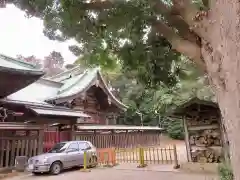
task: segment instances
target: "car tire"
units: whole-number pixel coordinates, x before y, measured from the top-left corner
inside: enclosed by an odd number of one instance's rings
[[[58,161],[57,161],[53,163],[52,164],[50,168],[50,172],[52,175],[56,175],[60,174],[60,173],[62,170],[62,163]]]

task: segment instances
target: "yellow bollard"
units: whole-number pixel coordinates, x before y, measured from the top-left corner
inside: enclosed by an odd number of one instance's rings
[[[139,154],[140,164],[136,167],[141,168],[143,168],[147,166],[144,161],[144,149],[143,148],[139,148]]]
[[[87,167],[88,164],[87,159],[87,153],[88,152],[84,151],[83,158],[83,169],[80,169],[81,172],[89,172],[92,170],[88,169],[88,165]]]

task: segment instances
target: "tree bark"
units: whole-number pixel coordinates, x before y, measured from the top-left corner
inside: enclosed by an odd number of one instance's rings
[[[240,180],[240,173],[239,169],[240,163],[240,141],[239,137],[240,129],[240,42],[240,2],[237,0],[226,1],[228,0],[220,0],[214,1],[211,1],[211,10],[208,15],[208,22],[211,22],[207,31],[208,36],[206,41],[202,40],[202,55],[206,65],[211,85],[214,87],[221,112],[228,136],[230,145],[230,154],[235,180]]]

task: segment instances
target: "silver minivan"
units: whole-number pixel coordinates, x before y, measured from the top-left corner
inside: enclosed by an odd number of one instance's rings
[[[96,148],[91,142],[87,141],[65,141],[67,142],[62,142],[55,144],[55,145],[51,150],[46,153],[42,154],[29,158],[28,163],[27,169],[34,174],[38,174],[46,172],[50,172],[50,173],[55,175],[60,174],[61,170],[79,166],[83,166],[84,158],[84,151],[86,151],[87,155],[87,162],[93,166],[97,166],[97,155]]]

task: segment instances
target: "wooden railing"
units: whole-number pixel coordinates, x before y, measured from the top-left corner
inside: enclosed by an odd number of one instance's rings
[[[161,134],[158,132],[150,131],[139,131],[125,132],[105,133],[89,133],[77,131],[75,131],[74,136],[74,140],[84,140],[92,142],[97,148],[111,148],[109,147],[122,148],[133,147],[144,146],[159,145],[160,143],[160,138]]]

